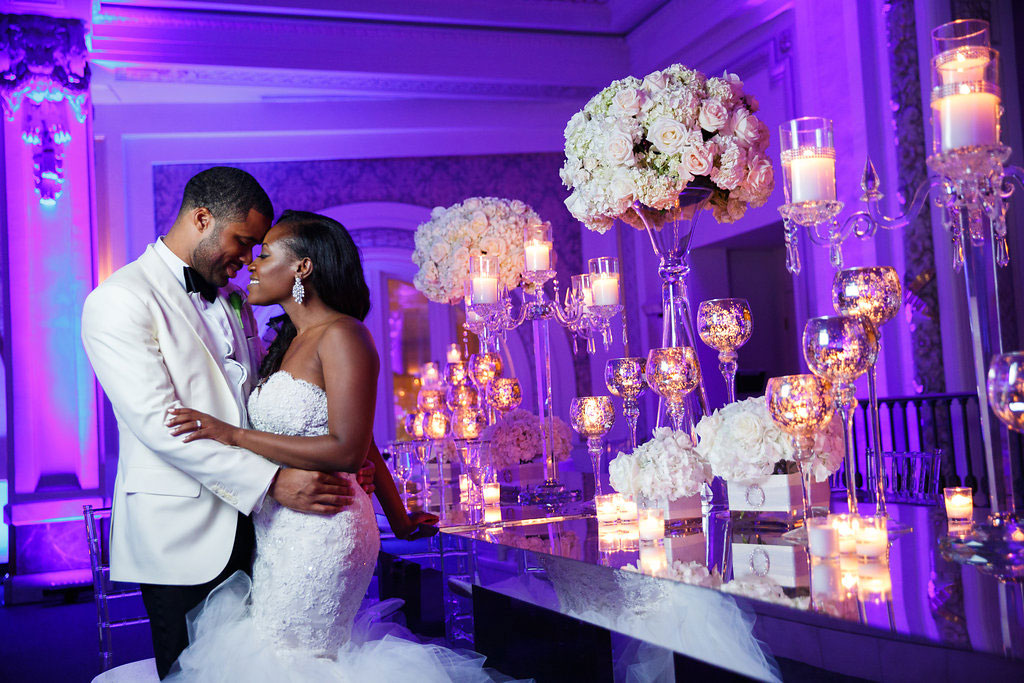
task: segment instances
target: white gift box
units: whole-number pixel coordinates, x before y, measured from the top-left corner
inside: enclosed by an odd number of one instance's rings
[[[733,574],[734,580],[752,576],[767,577],[773,580],[783,587],[795,588],[810,586],[807,550],[802,546],[733,542],[731,546]]]
[[[505,468],[499,472],[499,479],[502,483],[522,485],[534,485],[543,483],[544,479],[544,465],[543,460],[539,459],[535,461]]]
[[[672,501],[666,498],[658,499],[645,499],[644,507],[664,510],[666,524],[683,520],[699,520],[702,516],[702,500],[699,494],[686,497],[682,497]]]
[[[729,510],[739,512],[782,512],[802,517],[803,511],[803,499],[801,477],[799,473],[771,475],[761,482],[753,483],[743,483],[727,482]],[[827,480],[822,482],[811,481],[811,506],[829,508],[830,489]]]
[[[674,561],[686,562],[698,562],[705,565],[706,559],[706,536],[702,533],[691,533],[686,535],[666,536],[663,540],[667,561],[670,567]]]

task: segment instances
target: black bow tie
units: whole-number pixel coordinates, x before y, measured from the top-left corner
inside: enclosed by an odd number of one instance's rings
[[[184,266],[184,276],[186,291],[190,293],[195,292],[199,293],[206,301],[212,302],[217,298],[218,289],[202,277],[193,267]]]

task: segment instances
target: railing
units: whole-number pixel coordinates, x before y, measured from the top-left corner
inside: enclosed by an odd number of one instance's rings
[[[987,501],[988,483],[981,438],[977,395],[973,393],[948,393],[879,398],[882,451],[900,453],[941,451],[939,486],[971,486],[975,491],[979,505]],[[861,473],[868,472],[866,452],[869,445],[868,401],[862,398],[854,415],[854,443],[858,461],[857,487],[864,488],[864,479]],[[1011,433],[1007,446],[1012,457],[1024,464],[1024,442],[1019,434]]]

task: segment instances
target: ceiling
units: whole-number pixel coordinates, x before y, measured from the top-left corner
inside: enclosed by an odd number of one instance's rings
[[[611,79],[629,72],[630,58],[626,37],[668,4],[669,0],[329,0],[132,0],[124,2],[95,2],[92,13],[91,58],[94,65],[93,97],[96,104],[264,101],[275,102],[419,98],[546,101],[586,99]]]

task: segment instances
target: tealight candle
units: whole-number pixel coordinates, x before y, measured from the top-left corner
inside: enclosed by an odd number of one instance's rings
[[[500,484],[496,482],[483,483],[482,489],[484,502],[487,505],[492,505],[500,503]]]
[[[428,362],[423,365],[421,372],[421,380],[423,388],[433,389],[439,386],[440,382],[440,370],[437,362]]]
[[[550,253],[552,245],[548,242],[537,240],[531,240],[526,242],[524,246],[525,254],[525,269],[528,271],[545,271],[550,269]]]
[[[595,496],[595,503],[596,515],[599,523],[613,523],[617,521],[619,512],[618,507],[618,496],[621,494],[604,494]]]
[[[489,505],[485,507],[484,516],[484,523],[496,523],[502,521],[502,515],[501,508],[496,505]]]
[[[835,560],[827,560],[811,556],[811,574],[810,578],[812,595],[828,597],[837,597],[841,596],[842,580],[842,571],[840,563]]]
[[[638,518],[638,507],[635,501],[628,499],[621,494],[615,494],[617,497],[617,513],[619,521],[628,522],[636,522]]]
[[[818,558],[834,558],[840,554],[840,538],[838,529],[833,522],[826,517],[809,518],[806,523],[806,527],[809,551],[812,556]]]
[[[858,576],[858,593],[861,600],[865,601],[882,602],[892,595],[892,583],[888,563],[872,561],[859,564],[857,572]]]
[[[855,532],[852,515],[846,514],[832,514],[827,517],[836,529],[838,534],[839,553],[843,555],[855,554],[856,548]]]
[[[641,545],[639,549],[639,563],[638,567],[642,573],[650,575],[657,575],[665,571],[668,565],[666,549],[663,545],[658,543],[647,545]],[[643,539],[643,532],[641,529],[641,539]]]
[[[855,518],[856,553],[860,558],[869,559],[876,559],[884,556],[888,545],[887,524],[887,518],[874,516]]]
[[[652,541],[664,538],[665,534],[664,509],[656,508],[648,509],[639,510],[638,515],[639,539],[645,541]]]
[[[452,363],[459,363],[462,359],[457,343],[451,343],[447,352],[446,357],[447,362]]]
[[[591,287],[593,302],[594,306],[619,305],[619,278],[611,276],[603,276],[593,278]]]
[[[947,518],[952,521],[966,521],[971,520],[973,513],[973,506],[972,489],[968,487],[949,487],[943,489],[946,514]]]

